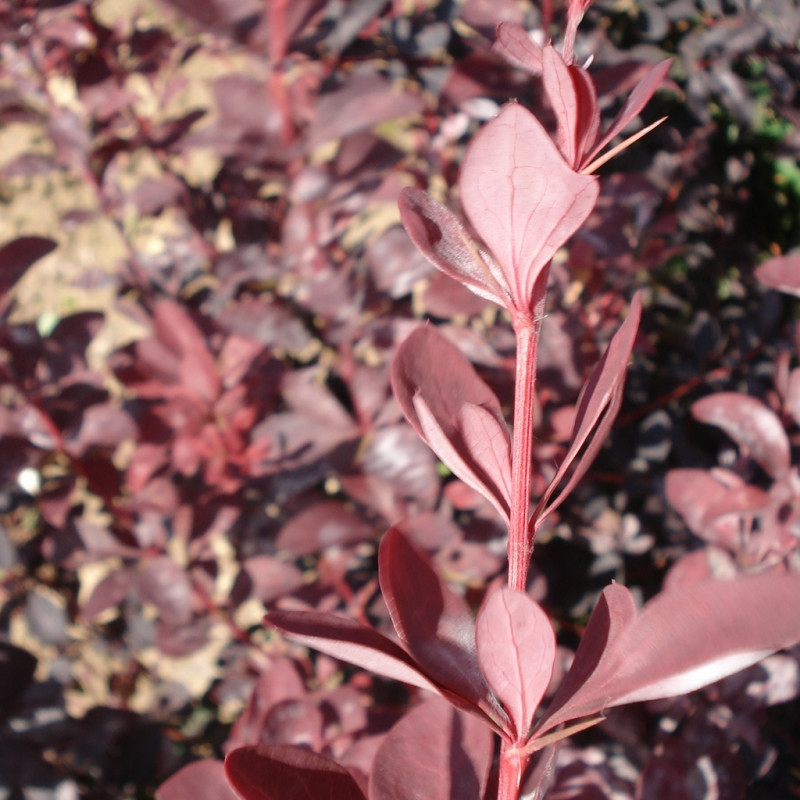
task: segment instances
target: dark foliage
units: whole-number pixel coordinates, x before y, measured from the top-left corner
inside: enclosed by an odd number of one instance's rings
[[[474,199],[456,191],[466,145],[507,100],[516,99],[568,146],[540,77],[529,74],[523,40],[516,68],[494,46],[498,23],[511,23],[561,39],[566,6],[505,1],[347,0],[0,0],[0,682],[0,798],[146,797],[232,797],[229,787],[270,797],[270,786],[241,787],[265,762],[295,765],[302,745],[310,797],[336,781],[335,797],[393,797],[392,751],[414,754],[418,730],[441,725],[423,744],[462,781],[453,788],[444,769],[414,778],[441,796],[496,792],[496,760],[485,727],[417,687],[431,681],[472,710],[492,704],[472,684],[460,651],[446,674],[430,675],[423,630],[412,628],[413,658],[393,642],[398,613],[379,586],[378,563],[392,547],[418,570],[412,578],[447,587],[454,607],[474,615],[504,567],[507,504],[482,451],[472,450],[463,472],[445,467],[403,419],[425,379],[443,416],[452,413],[434,378],[458,373],[499,432],[515,398],[512,316],[430,266],[410,240],[445,258],[459,256],[449,217],[436,229],[400,225],[431,194],[481,232]],[[578,64],[591,57],[603,132],[619,112],[642,125],[669,119],[599,171],[599,201],[581,229],[555,254],[539,356],[532,488],[544,502],[528,594],[547,611],[556,628],[552,683],[524,689],[552,701],[597,602],[613,578],[645,601],[662,588],[693,593],[702,577],[762,576],[766,569],[800,570],[800,330],[798,323],[800,212],[800,9],[794,1],[643,0],[635,5],[599,0],[588,11],[575,45]],[[542,749],[528,782],[548,773],[557,798],[796,798],[800,656],[796,646],[689,696],[612,709],[602,726],[574,735],[557,754]],[[391,661],[409,689],[304,648],[262,624],[266,612],[279,622],[342,613],[342,635]],[[624,393],[611,397],[624,356],[608,357],[591,379],[597,391],[578,397],[638,289],[643,314]],[[390,367],[402,343],[435,336],[440,363],[422,380],[408,350]],[[669,58],[669,78],[646,108],[636,102],[636,84]],[[571,142],[572,166],[586,166],[603,138]],[[594,425],[611,427],[605,446],[590,437]],[[226,777],[219,760],[233,750]]]

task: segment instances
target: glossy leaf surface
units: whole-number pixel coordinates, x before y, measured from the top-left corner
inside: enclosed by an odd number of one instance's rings
[[[366,800],[355,780],[346,769],[332,760],[302,747],[263,743],[257,746],[242,747],[232,751],[225,760],[225,772],[230,783],[242,800]]]
[[[434,681],[477,706],[487,707],[488,688],[479,667],[475,647],[475,623],[471,610],[465,600],[447,587],[430,564],[397,528],[388,531],[381,543],[379,554],[379,570],[381,589],[395,628],[402,642],[423,669]]]
[[[591,618],[574,663],[557,694],[539,734],[566,720],[592,714],[617,705],[684,694],[714,682],[755,663],[771,653],[796,642],[800,636],[800,574],[774,572],[741,576],[729,581],[704,580],[662,591],[636,615],[630,591],[616,584],[607,588]]]
[[[378,632],[350,618],[329,613],[310,611],[272,611],[265,617],[266,621],[297,642],[336,658],[396,680],[437,692],[438,688],[425,676],[406,652],[396,644]]]
[[[541,298],[534,297],[534,286],[551,259],[592,212],[598,193],[598,184],[595,178],[574,172],[564,160],[541,123],[528,111],[515,102],[503,107],[498,116],[485,125],[472,141],[465,156],[459,183],[464,209],[471,223],[498,263],[510,287],[514,306],[520,310],[533,310]]]
[[[459,478],[486,497],[506,520],[510,501],[510,439],[498,399],[458,348],[449,342],[430,326],[423,326],[412,333],[399,347],[392,366],[392,384],[395,395],[408,421],[439,457]]]
[[[507,588],[501,588],[490,594],[479,612],[476,623],[476,640],[479,663],[486,679],[508,714],[519,739],[524,739],[551,678],[555,656],[555,636],[548,616],[535,601],[526,594]]]
[[[461,800],[484,797],[493,755],[493,739],[490,729],[475,717],[458,711],[439,698],[431,698],[406,715],[390,731],[376,755],[369,787],[370,800],[406,800],[417,797],[429,800]]]

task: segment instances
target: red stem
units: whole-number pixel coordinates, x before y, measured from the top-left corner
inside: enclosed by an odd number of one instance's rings
[[[530,759],[530,754],[517,750],[508,740],[502,739],[499,767],[499,776],[497,800],[518,800],[520,787],[523,774]]]
[[[516,338],[516,375],[513,420],[511,495],[508,548],[509,568],[508,584],[513,589],[525,591],[532,546],[529,534],[529,527],[534,397],[538,343],[541,324],[541,315],[518,314],[513,321]]]

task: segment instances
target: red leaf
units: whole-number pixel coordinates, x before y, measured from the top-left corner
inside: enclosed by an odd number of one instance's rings
[[[376,755],[370,780],[369,793],[370,800],[408,800],[413,797],[428,800],[463,800],[467,798],[483,798],[486,788],[493,755],[493,739],[490,729],[479,720],[450,707],[438,698],[431,698],[403,717],[387,735]]]
[[[277,550],[286,550],[295,556],[303,556],[320,551],[330,546],[344,546],[357,543],[370,538],[373,529],[358,514],[335,501],[326,501],[314,504],[293,517],[283,527],[276,537],[275,546]]]
[[[55,241],[40,237],[29,236],[18,238],[8,243],[0,248],[0,295],[4,295],[22,276],[35,262],[47,255],[55,249],[57,245]]]
[[[668,73],[672,63],[672,59],[667,59],[652,67],[631,93],[604,136],[593,149],[586,160],[590,161],[618,135],[645,107]]]
[[[192,616],[192,586],[186,573],[169,555],[160,555],[147,560],[138,576],[138,589],[142,599],[156,606],[163,621],[171,625],[182,625],[188,623]]]
[[[577,162],[573,165],[577,170],[585,166],[589,160],[588,153],[596,142],[600,131],[600,115],[596,90],[593,80],[587,71],[577,66],[570,66],[569,71],[574,87],[578,109],[577,124],[577,129],[575,134]]]
[[[620,406],[628,360],[633,347],[641,314],[641,298],[638,292],[632,302],[628,316],[612,339],[606,351],[594,369],[582,390],[578,400],[576,417],[569,449],[564,459],[541,499],[531,521],[534,532],[539,529],[544,520],[559,506],[588,469],[610,430]],[[583,449],[572,473],[555,499],[549,502],[553,494]]]
[[[564,160],[542,125],[531,113],[515,102],[505,106],[495,118],[485,125],[472,141],[465,156],[459,183],[464,209],[470,221],[497,261],[510,287],[515,308],[522,310],[534,310],[537,299],[534,295],[534,286],[556,252],[589,216],[597,199],[599,188],[596,178],[574,172]]]
[[[72,457],[82,458],[90,448],[103,448],[114,449],[124,441],[129,440],[135,441],[137,434],[136,424],[131,416],[121,408],[111,403],[104,403],[91,406],[85,410],[78,433],[67,443],[66,448]]]
[[[220,393],[220,382],[215,363],[203,334],[183,307],[176,303],[168,300],[162,300],[156,307],[154,313],[154,325],[159,338],[179,359],[179,377],[181,384],[189,389],[193,395],[207,404],[211,404]]]
[[[692,413],[698,421],[717,426],[725,432],[773,477],[778,478],[785,474],[791,466],[790,446],[783,426],[776,414],[756,398],[731,392],[722,392],[703,398],[692,405]]]
[[[599,712],[606,708],[633,702],[671,697],[698,689],[755,663],[771,653],[800,642],[800,574],[771,572],[741,576],[729,581],[706,580],[665,590],[645,606],[635,619],[629,618],[633,602],[624,587],[611,586],[604,591],[603,598],[627,593],[626,613],[609,616],[607,608],[601,611],[601,629],[608,631],[601,651],[596,645],[585,649],[582,641],[572,668],[553,702],[559,706],[539,729],[539,734],[566,720]],[[607,619],[614,620],[614,631],[610,630]],[[596,608],[584,638],[589,634]]]
[[[692,691],[756,663],[769,654],[800,641],[800,575],[770,573],[742,576],[730,581],[705,581],[663,592],[645,606],[634,623],[619,638],[607,688],[612,705],[669,697]]]
[[[292,640],[336,658],[393,679],[438,693],[439,689],[421,670],[404,650],[385,636],[350,618],[334,614],[312,611],[273,611],[266,615],[265,621],[276,628]]]
[[[513,23],[503,22],[497,28],[495,41],[492,48],[514,66],[529,72],[536,77],[542,74],[542,47],[533,41],[527,30],[520,26]]]
[[[583,69],[565,64],[563,59],[550,44],[543,49],[543,83],[557,120],[557,144],[564,158],[575,170],[580,169],[586,153],[596,141],[599,129],[600,119],[595,88],[591,78]]]
[[[513,724],[517,740],[524,739],[532,723],[534,714],[550,682],[555,658],[555,637],[548,616],[528,594],[502,587],[488,596],[478,615],[476,625],[476,645],[480,665],[487,682],[503,705]]]
[[[729,488],[717,480],[705,470],[685,468],[670,470],[665,479],[665,492],[667,499],[672,506],[682,517],[691,531],[698,536],[703,536],[708,508],[727,495]]]
[[[478,248],[455,215],[424,192],[406,187],[400,194],[398,203],[401,219],[409,237],[430,262],[446,275],[462,283],[480,296],[502,306],[508,305],[510,298],[505,279],[489,255]]]
[[[800,254],[790,254],[773,258],[761,264],[755,271],[756,278],[769,288],[773,289],[800,297]]]
[[[420,95],[394,89],[391,81],[375,73],[352,73],[342,87],[332,92],[321,95],[316,105],[317,119],[309,133],[307,146],[310,150],[325,142],[343,138],[357,132],[371,128],[384,121],[408,116],[422,111],[424,106]]]
[[[605,675],[605,655],[610,651],[625,629],[636,619],[636,607],[631,592],[621,585],[613,584],[603,591],[585,629],[572,665],[557,691],[544,718],[537,727],[536,737],[569,720],[589,715],[597,711],[597,698],[587,693],[584,686],[590,685],[596,674]]]
[[[276,558],[265,555],[256,555],[243,560],[241,567],[243,572],[249,580],[249,591],[247,597],[252,598],[257,598],[264,603],[272,602],[278,598],[294,591],[303,584],[303,577],[301,571],[292,564],[285,563]]]
[[[503,714],[489,703],[489,690],[479,667],[475,646],[475,629],[473,616],[465,600],[452,592],[440,578],[425,557],[417,551],[397,528],[392,528],[385,535],[379,550],[379,571],[381,590],[399,638],[430,678],[462,699],[462,704],[475,706],[496,719]]]
[[[231,788],[225,777],[223,762],[211,759],[207,759],[192,763],[184,767],[172,776],[156,790],[155,795],[156,800],[186,800],[190,798],[194,800],[237,800],[237,796]]]
[[[257,746],[242,747],[232,751],[225,759],[225,772],[229,782],[243,800],[366,800],[355,780],[346,769],[330,759],[301,747],[263,743]]]
[[[510,437],[503,419],[500,403],[490,388],[480,378],[473,367],[460,351],[428,325],[413,332],[399,347],[392,366],[392,384],[395,395],[407,419],[418,434],[458,477],[489,500],[504,519],[508,519],[511,477]]]

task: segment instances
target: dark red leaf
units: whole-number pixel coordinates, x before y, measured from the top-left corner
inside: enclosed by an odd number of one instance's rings
[[[716,479],[707,470],[686,468],[672,470],[667,474],[665,482],[665,494],[672,507],[681,515],[689,528],[695,535],[702,536],[704,531],[707,509],[727,495],[729,488]]]
[[[79,458],[85,454],[87,450],[94,447],[114,449],[126,440],[135,441],[138,431],[133,418],[121,408],[111,403],[105,403],[91,406],[84,412],[81,422],[81,426],[76,436],[69,441],[66,448],[70,455]]]
[[[606,653],[610,652],[618,639],[636,617],[636,605],[630,592],[623,586],[613,584],[603,591],[585,629],[572,666],[559,687],[543,719],[537,727],[536,736],[540,735],[560,724],[596,712],[596,697],[585,698],[584,686],[591,681],[595,674],[605,675]]]
[[[778,416],[756,398],[732,392],[722,392],[698,400],[692,406],[692,414],[698,421],[717,426],[727,433],[743,450],[775,478],[779,478],[787,472],[791,465],[790,445],[784,428]]]
[[[369,785],[369,800],[408,800],[413,797],[428,800],[464,800],[468,798],[483,798],[486,788],[493,755],[493,738],[490,729],[478,719],[452,708],[439,698],[431,698],[403,717],[386,736],[375,757]]]
[[[33,236],[19,237],[0,248],[0,295],[4,295],[23,275],[35,262],[47,255],[55,249],[57,245],[55,241],[45,238]]]
[[[169,555],[160,555],[146,561],[138,576],[137,586],[141,599],[156,606],[162,619],[167,623],[173,625],[186,624],[192,617],[192,589],[186,572],[176,564]]]
[[[796,425],[800,426],[800,367],[796,367],[790,372],[787,390],[786,406]]]
[[[630,94],[606,133],[589,154],[587,160],[592,160],[608,144],[642,111],[666,77],[672,64],[672,59],[667,59],[652,67]]]
[[[582,122],[576,85],[573,81],[572,69],[565,64],[561,55],[549,44],[543,48],[543,84],[557,121],[557,145],[566,162],[577,169],[582,155],[579,151],[578,142]],[[594,127],[599,123],[599,110],[595,107],[592,116],[598,120]]]
[[[156,800],[209,800],[238,800],[237,796],[226,779],[223,761],[208,759],[192,763],[184,767],[171,777],[156,790],[155,795]]]
[[[327,547],[354,544],[368,539],[372,534],[372,528],[357,514],[336,501],[325,501],[306,508],[287,522],[279,532],[275,540],[275,545],[278,550],[285,550],[296,556],[302,556],[312,553],[319,552]]]
[[[374,72],[352,74],[342,88],[321,96],[317,104],[317,121],[310,131],[307,146],[311,149],[330,140],[339,139],[389,120],[407,116],[423,110],[422,97],[394,88],[389,80]]]
[[[276,558],[265,555],[257,555],[246,559],[242,563],[243,572],[248,576],[250,583],[249,597],[257,598],[264,603],[269,603],[286,594],[290,593],[301,586],[303,582],[302,572],[292,564],[288,564]]]
[[[346,769],[330,759],[301,747],[263,743],[259,745],[239,748],[229,753],[225,760],[225,774],[238,795],[244,800],[366,800],[355,780]]]
[[[157,305],[154,314],[154,322],[157,336],[179,359],[178,373],[181,385],[186,387],[195,397],[204,402],[210,404],[216,399],[220,391],[220,382],[213,357],[203,334],[184,308],[176,303],[164,299]]]
[[[415,430],[458,477],[489,500],[506,520],[510,501],[510,437],[503,419],[499,401],[461,352],[429,326],[423,326],[407,337],[398,350],[392,365],[392,384],[395,395],[409,422]]]
[[[396,680],[439,693],[439,689],[421,670],[403,649],[381,634],[351,618],[328,613],[308,611],[273,611],[266,615],[265,621],[293,640],[328,655]]]
[[[462,283],[478,295],[501,306],[506,306],[510,302],[509,291],[505,279],[490,255],[482,251],[472,239],[454,214],[423,191],[407,188],[401,192],[398,202],[402,222],[410,238],[427,259],[446,275]]]
[[[447,587],[424,556],[416,550],[397,528],[392,528],[385,535],[379,550],[379,574],[382,593],[400,640],[431,679],[496,720],[502,718],[502,713],[497,713],[489,701],[490,693],[478,664],[475,643],[475,623],[468,603]]]
[[[592,640],[586,649],[582,640],[574,663],[554,701],[555,711],[549,713],[539,733],[552,728],[556,723],[602,711],[606,708],[633,702],[671,697],[698,689],[756,663],[769,654],[800,642],[800,574],[771,571],[752,575],[741,575],[731,580],[708,580],[678,585],[659,594],[632,619],[633,601],[627,589],[614,585],[604,591],[605,604],[595,610],[584,638],[589,635],[595,615],[600,611],[599,637],[592,630]]]
[[[504,22],[497,27],[496,38],[492,48],[514,66],[537,76],[542,73],[542,47],[533,40],[527,30],[521,26],[508,22]]]
[[[576,417],[569,449],[538,505],[531,522],[535,533],[548,515],[558,507],[588,469],[610,430],[621,403],[628,360],[633,347],[641,314],[641,298],[638,292],[632,302],[628,316],[612,339],[606,351],[592,372],[582,390],[578,400]],[[561,490],[552,501],[550,499],[574,462],[575,467]]]
[[[476,621],[476,644],[480,666],[487,681],[497,697],[501,701],[513,724],[516,737],[523,741],[532,723],[534,715],[549,684],[553,670],[556,644],[553,629],[548,616],[535,601],[526,594],[507,588],[501,588],[491,593],[482,606]]]
[[[474,137],[465,154],[459,185],[465,213],[498,264],[510,289],[513,304],[517,309],[526,311],[535,309],[540,298],[534,297],[534,289],[553,256],[588,217],[594,207],[600,186],[594,177],[577,173],[567,164],[541,123],[521,105],[510,103]]]

